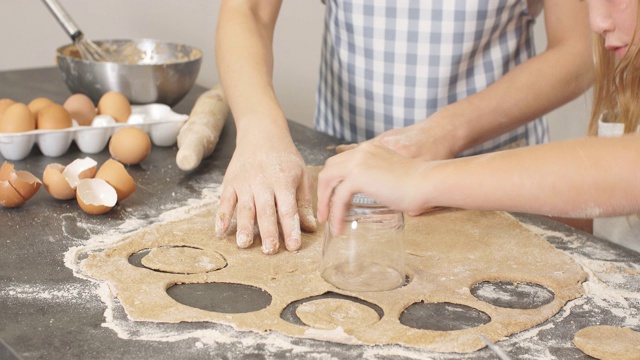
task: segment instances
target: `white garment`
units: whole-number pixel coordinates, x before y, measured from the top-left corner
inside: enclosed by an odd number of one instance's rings
[[[640,217],[637,213],[631,215],[607,218],[598,218],[594,219],[594,235],[635,251],[640,253]]]
[[[624,216],[601,218],[594,219],[593,224],[594,235],[638,252],[640,252],[640,214],[633,214]],[[598,136],[605,137],[612,137],[624,135],[624,124],[618,123],[610,123],[600,120],[598,123]]]

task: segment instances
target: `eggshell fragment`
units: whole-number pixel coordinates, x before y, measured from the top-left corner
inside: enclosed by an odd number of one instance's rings
[[[27,200],[31,198],[38,191],[42,184],[41,180],[31,173],[27,171],[19,170],[15,172],[15,177],[10,178],[10,182],[23,197]]]
[[[8,180],[3,180],[5,181],[0,181],[0,203],[3,207],[10,208],[17,207],[25,203],[26,201],[9,182]]]
[[[37,114],[36,128],[43,130],[64,129],[72,126],[72,119],[70,114],[63,106],[58,104],[52,103],[40,109]]]
[[[52,163],[47,166],[43,174],[43,183],[47,191],[55,198],[61,200],[68,200],[76,197],[76,188],[79,181],[86,178],[93,178],[97,170],[97,162],[89,157],[75,160],[66,167],[58,163]]]
[[[134,126],[129,126],[120,129],[113,134],[109,143],[109,152],[113,158],[127,165],[132,165],[137,164],[144,160],[149,154],[151,150],[151,140],[148,134],[141,129]]]
[[[14,103],[7,108],[0,119],[0,133],[14,133],[30,131],[36,129],[36,118],[26,105],[22,103]]]
[[[13,164],[5,161],[0,168],[0,205],[7,207],[16,207],[22,205],[36,193],[40,187],[41,183],[39,179],[29,172],[25,171],[16,171]]]
[[[103,179],[112,186],[113,186],[117,193],[118,201],[119,202],[130,196],[136,190],[136,185],[134,180],[130,175],[122,164],[116,160],[112,159],[109,159],[99,168],[95,176],[95,178]]]
[[[91,99],[86,95],[81,93],[77,93],[72,95],[64,102],[63,107],[68,111],[72,118],[76,120],[80,126],[89,126],[97,115],[97,111],[96,107]]]
[[[11,173],[14,172],[14,165],[6,161],[0,167],[0,180],[8,180]]]
[[[25,201],[29,200],[39,189],[42,183],[38,178],[28,171],[19,170],[15,170],[14,165],[6,161],[5,161],[0,168],[0,181],[8,181]]]
[[[80,207],[86,212],[93,215],[98,215],[106,213],[114,207],[117,201],[117,195],[116,190],[103,179],[83,179],[78,182],[76,194],[76,198]]]
[[[121,93],[114,91],[110,91],[104,94],[103,94],[98,103],[98,114],[107,114],[113,116],[117,122],[122,123],[126,123],[128,119],[131,114],[131,106],[129,100]]]
[[[65,168],[62,172],[62,174],[67,181],[71,188],[75,189],[79,181],[86,178],[92,178],[95,176],[97,169],[97,162],[90,157],[86,157],[81,159],[77,159],[65,167]]]
[[[68,182],[62,174],[65,167],[64,165],[57,163],[52,163],[47,165],[44,171],[42,181],[47,192],[53,197],[59,200],[68,200],[75,197],[75,189],[70,186]]]

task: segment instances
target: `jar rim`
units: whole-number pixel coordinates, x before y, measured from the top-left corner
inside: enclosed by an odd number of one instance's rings
[[[381,205],[378,201],[362,193],[357,193],[352,197],[351,204],[354,205],[362,205],[379,206]]]

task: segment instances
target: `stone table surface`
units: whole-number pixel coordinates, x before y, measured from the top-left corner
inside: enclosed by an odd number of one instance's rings
[[[235,126],[229,118],[214,153],[193,172],[184,173],[175,166],[176,146],[153,148],[149,157],[139,165],[127,167],[139,186],[134,194],[105,215],[93,216],[83,213],[74,201],[56,201],[43,188],[22,207],[11,209],[0,208],[0,359],[195,359],[368,358],[375,359],[408,358],[459,359],[463,358],[494,359],[496,355],[487,348],[471,354],[443,354],[389,346],[375,347],[290,338],[280,334],[250,334],[234,331],[229,326],[207,323],[153,324],[125,332],[108,324],[129,322],[117,302],[107,307],[99,284],[76,276],[65,263],[65,256],[71,247],[81,246],[103,229],[116,228],[134,219],[140,227],[154,223],[163,212],[184,206],[194,199],[200,199],[204,189],[221,182],[235,145]],[[640,267],[640,255],[543,217],[515,214],[522,222],[543,230],[548,241],[570,255],[611,290],[611,296],[590,293],[567,304],[559,314],[539,326],[498,342],[499,346],[514,358],[585,359],[590,358],[572,345],[571,340],[576,331],[586,326],[602,324],[636,327],[640,302],[640,278],[636,276]],[[38,68],[0,72],[0,97],[26,102],[41,96],[62,103],[70,94],[56,68]],[[308,165],[320,165],[333,153],[330,147],[340,144],[338,140],[291,121],[292,136]],[[40,178],[46,165],[53,162],[67,164],[80,157],[90,156],[100,164],[109,158],[108,150],[89,155],[81,153],[73,143],[68,152],[57,158],[44,157],[36,145],[26,159],[13,162],[17,169],[30,171]],[[177,113],[188,114],[196,99],[206,88],[196,85],[174,109]],[[603,267],[616,268],[615,274],[599,273]],[[152,333],[152,337],[145,337],[141,332]],[[598,264],[597,268],[590,269],[588,264]]]

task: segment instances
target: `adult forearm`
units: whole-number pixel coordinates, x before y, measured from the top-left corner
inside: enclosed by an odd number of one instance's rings
[[[273,53],[272,46],[274,29],[280,1],[262,1],[264,2],[240,1],[223,1],[220,10],[216,35],[216,58],[219,75],[237,125],[239,134],[243,132],[246,122],[253,128],[262,123],[271,122],[270,126],[274,126],[278,123],[287,123],[278,104],[272,84],[273,66]]]
[[[626,214],[640,211],[640,188],[637,183],[640,178],[640,135],[630,135],[622,138],[589,138],[559,142],[532,147],[440,162],[423,170],[421,176],[424,181],[423,186],[418,187],[431,206],[444,206],[486,210],[501,210],[557,216],[589,218],[593,217]]]

